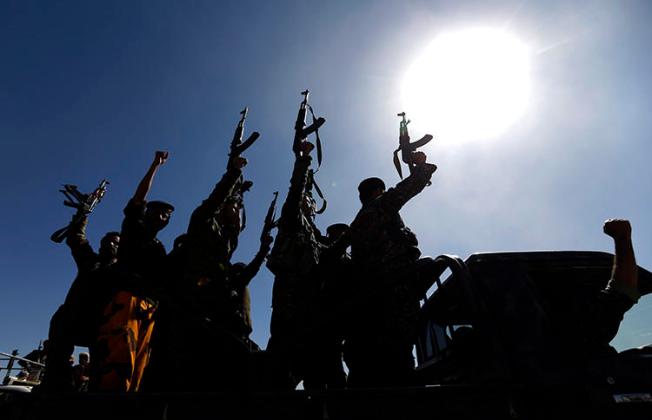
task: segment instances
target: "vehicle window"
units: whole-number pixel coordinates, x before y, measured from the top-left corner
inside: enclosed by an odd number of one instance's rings
[[[419,363],[423,363],[431,360],[443,358],[452,341],[451,333],[455,336],[455,331],[462,329],[473,329],[472,325],[468,324],[461,324],[441,325],[432,321],[428,321],[427,325],[417,345],[419,358]]]
[[[639,302],[632,307],[625,315],[617,334],[610,344],[618,351],[621,351],[633,348],[652,345],[652,325],[650,322],[652,315],[652,295],[648,295],[640,298]]]

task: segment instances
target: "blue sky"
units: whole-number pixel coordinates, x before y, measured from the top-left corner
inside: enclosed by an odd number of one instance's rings
[[[531,92],[527,112],[500,136],[471,143],[456,143],[440,137],[424,149],[439,168],[432,185],[402,211],[405,221],[417,233],[424,255],[451,253],[465,257],[476,251],[563,249],[611,251],[611,241],[600,232],[604,218],[628,217],[634,225],[634,241],[639,264],[652,270],[652,222],[649,217],[651,191],[652,63],[650,52],[652,6],[646,1],[493,1],[226,2],[208,1],[176,2],[40,2],[0,0],[0,124],[3,239],[0,243],[1,306],[0,311],[0,352],[16,348],[24,355],[46,336],[50,316],[64,298],[76,270],[67,248],[49,241],[49,235],[68,221],[71,210],[61,205],[60,184],[75,183],[83,191],[92,190],[103,177],[110,180],[109,192],[91,220],[88,232],[94,246],[105,231],[119,229],[123,208],[158,148],[170,151],[170,159],[157,176],[150,198],[171,201],[177,209],[168,228],[159,235],[169,249],[175,236],[185,231],[190,214],[224,172],[228,147],[241,108],[250,107],[246,132],[261,131],[261,138],[246,155],[250,162],[245,175],[256,183],[247,198],[248,225],[234,259],[248,262],[255,251],[266,206],[274,190],[286,195],[292,162],[291,143],[300,90],[309,88],[314,109],[328,119],[322,131],[325,159],[318,179],[330,203],[327,212],[318,218],[318,226],[352,220],[358,208],[356,185],[367,176],[381,176],[390,185],[398,180],[390,159],[399,129],[395,114],[401,110],[401,81],[408,68],[430,42],[444,32],[480,26],[507,29],[531,50]],[[615,344],[620,348],[652,342],[652,302],[648,296],[628,314]],[[251,286],[254,311],[254,340],[264,346],[268,339],[272,278],[264,268]],[[438,131],[435,121],[413,121],[413,135]]]

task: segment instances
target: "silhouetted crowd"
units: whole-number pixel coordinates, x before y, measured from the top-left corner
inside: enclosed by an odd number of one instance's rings
[[[79,271],[64,302],[51,318],[45,374],[41,391],[79,391],[79,376],[85,376],[89,391],[123,392],[158,391],[293,390],[302,380],[305,389],[418,385],[413,350],[420,323],[420,302],[436,279],[434,259],[421,256],[416,235],[405,225],[398,211],[428,185],[437,167],[426,161],[426,154],[412,150],[409,161],[410,175],[388,190],[380,178],[367,178],[358,185],[361,208],[352,222],[329,225],[324,236],[315,223],[317,208],[313,195],[312,144],[305,139],[310,132],[300,125],[289,190],[277,221],[263,229],[258,250],[248,263],[231,261],[243,226],[242,213],[246,191],[252,184],[243,177],[248,161],[232,147],[225,172],[205,200],[192,212],[186,232],[177,237],[169,253],[156,236],[167,225],[175,209],[170,203],[146,200],[156,173],[169,157],[167,152],[157,151],[152,163],[125,208],[120,232],[107,232],[96,252],[86,238],[88,214],[82,209],[74,216],[65,238]],[[635,263],[628,221],[609,220],[604,229],[616,242],[614,273],[604,293],[619,300],[614,311],[615,331],[597,328],[596,340],[611,340],[625,311],[638,299]],[[264,262],[274,276],[270,336],[264,351],[250,337],[252,327],[249,286]],[[69,363],[75,346],[89,347],[90,362],[82,375]],[[401,133],[401,144],[410,144],[407,132]],[[274,239],[271,234],[271,226],[278,228]]]

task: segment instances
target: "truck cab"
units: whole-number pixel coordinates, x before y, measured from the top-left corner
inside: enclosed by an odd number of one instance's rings
[[[440,278],[446,271],[451,273],[443,281],[437,279],[433,291],[422,307],[422,323],[416,348],[419,376],[425,384],[491,386],[527,389],[537,388],[537,395],[567,388],[573,392],[591,390],[601,393],[607,403],[634,400],[652,405],[652,345],[618,353],[609,343],[618,330],[622,315],[614,317],[599,305],[610,277],[614,256],[604,252],[551,251],[547,252],[474,253],[465,261],[455,256],[443,255],[436,258]],[[639,266],[639,290],[642,296],[652,292],[652,273]],[[594,332],[601,329],[606,330],[607,339],[597,340]]]

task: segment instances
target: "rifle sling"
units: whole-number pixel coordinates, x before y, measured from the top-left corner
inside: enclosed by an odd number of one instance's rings
[[[311,188],[314,187],[315,190],[320,198],[322,199],[323,203],[319,210],[316,210],[315,214],[321,214],[325,211],[327,206],[327,202],[325,199],[323,194],[314,177],[314,173],[316,172],[311,169],[309,173],[310,178]]]
[[[401,150],[401,147],[400,147],[394,151],[393,156],[393,162],[396,169],[401,179],[403,179],[402,171],[399,156],[398,158],[398,154]]]

